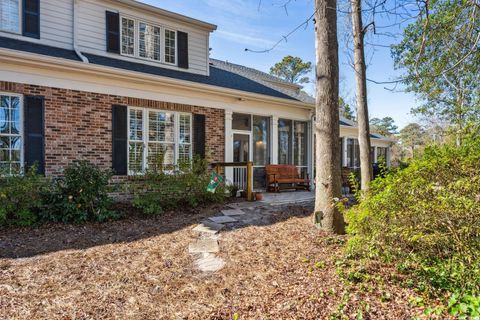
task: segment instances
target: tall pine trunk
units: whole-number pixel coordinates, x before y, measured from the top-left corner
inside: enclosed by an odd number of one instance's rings
[[[364,47],[364,33],[362,19],[361,0],[351,0],[352,8],[352,18],[354,49],[354,64],[356,83],[356,97],[357,111],[358,135],[360,154],[361,186],[361,190],[365,192],[368,190],[368,186],[373,177],[373,170],[372,166],[370,137],[369,120],[367,99],[366,69]]]
[[[316,143],[316,186],[315,209],[315,221],[325,231],[339,234],[344,233],[344,222],[343,217],[336,206],[336,202],[341,196],[341,187],[339,130],[339,79],[336,4],[336,0],[315,0],[316,12],[315,16],[316,54],[316,121],[315,125]]]

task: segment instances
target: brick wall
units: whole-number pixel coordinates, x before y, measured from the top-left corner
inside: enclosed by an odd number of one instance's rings
[[[112,119],[111,108],[112,104],[118,104],[164,110],[178,111],[202,114],[206,114],[206,138],[207,154],[210,161],[224,161],[224,110],[180,104],[110,95],[81,91],[62,89],[0,81],[0,92],[12,92],[27,95],[45,96],[45,167],[47,175],[57,175],[63,167],[75,160],[88,160],[106,168],[110,168],[112,159]]]

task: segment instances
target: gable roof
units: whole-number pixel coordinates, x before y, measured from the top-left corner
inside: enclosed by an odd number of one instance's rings
[[[110,57],[83,53],[88,59],[91,64],[120,69],[159,76],[219,87],[231,89],[295,101],[300,101],[298,99],[253,80],[233,72],[212,66],[210,68],[210,76],[202,75],[154,66],[147,64],[118,59]],[[74,51],[30,42],[13,39],[4,37],[0,37],[0,48],[4,48],[65,59],[77,61],[81,61]]]

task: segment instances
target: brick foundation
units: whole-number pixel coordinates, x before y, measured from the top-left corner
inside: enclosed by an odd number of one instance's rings
[[[196,113],[206,115],[206,142],[208,159],[212,161],[224,161],[224,135],[225,115],[224,110],[196,106],[110,95],[81,91],[63,89],[0,81],[0,91],[29,95],[43,96],[45,100],[45,169],[47,175],[58,175],[64,167],[75,160],[87,160],[106,168],[111,168],[112,156],[112,116],[111,105],[118,104],[139,107],[145,107],[155,109]]]

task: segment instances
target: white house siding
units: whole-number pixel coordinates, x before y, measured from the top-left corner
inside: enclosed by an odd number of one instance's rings
[[[40,39],[36,39],[22,36],[21,34],[15,34],[4,32],[0,32],[0,36],[5,37],[13,38],[26,41],[67,49],[72,49],[73,45],[73,0],[42,0],[40,3]]]
[[[81,51],[87,53],[112,57],[125,60],[139,62],[137,58],[123,56],[106,52],[106,29],[105,14],[106,10],[117,12],[133,18],[139,18],[143,21],[170,28],[188,33],[189,44],[189,67],[188,72],[206,75],[208,75],[208,45],[209,31],[198,28],[194,28],[185,23],[183,23],[151,13],[151,12],[129,7],[119,3],[97,0],[83,0],[79,2],[78,20],[78,44]],[[182,71],[187,70],[170,65],[147,61],[142,58],[141,63],[167,68],[176,69]]]

